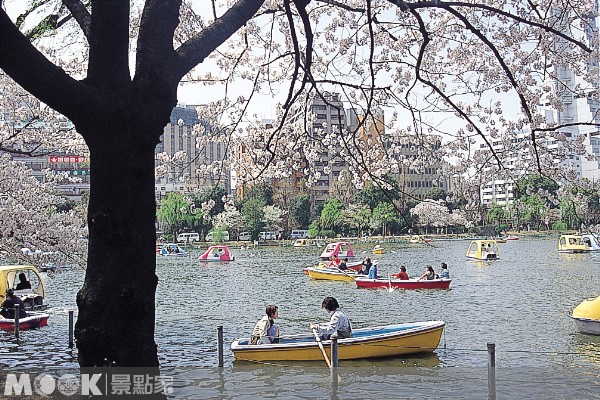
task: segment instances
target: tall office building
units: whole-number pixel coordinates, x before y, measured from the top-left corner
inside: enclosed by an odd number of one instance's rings
[[[218,139],[227,133],[215,133],[215,128],[206,121],[199,118],[195,106],[179,105],[172,110],[170,121],[165,128],[160,142],[155,149],[155,154],[166,153],[171,159],[177,152],[185,152],[185,156],[181,162],[170,163],[168,172],[164,176],[158,177],[155,184],[157,200],[161,200],[170,192],[174,191],[182,193],[198,191],[216,184],[224,185],[229,194],[231,186],[229,169],[224,161],[228,155],[226,149],[226,142]],[[202,140],[203,134],[209,140]],[[159,166],[159,159],[154,162]],[[200,125],[204,129],[196,129]]]

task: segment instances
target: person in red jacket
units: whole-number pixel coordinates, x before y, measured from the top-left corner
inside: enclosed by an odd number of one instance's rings
[[[400,270],[397,274],[391,274],[391,277],[402,280],[409,280],[409,277],[407,273],[406,272],[406,267],[401,265]]]

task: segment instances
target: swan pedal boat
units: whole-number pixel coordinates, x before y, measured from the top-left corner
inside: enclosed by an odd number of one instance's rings
[[[578,329],[583,333],[594,335],[600,335],[600,295],[594,299],[593,298],[585,300],[576,307],[573,311],[571,317],[574,321]]]
[[[311,279],[320,280],[348,281],[352,282],[358,277],[362,275],[353,270],[345,270],[345,271],[329,267],[323,268],[317,267],[312,268],[307,268],[307,273]]]
[[[39,312],[27,312],[28,316],[24,318],[19,318],[19,328],[21,331],[26,330],[39,328],[47,325],[47,323],[49,316],[48,314]],[[9,331],[14,331],[15,327],[15,319],[5,318],[0,315],[0,330]]]
[[[360,277],[354,280],[358,288],[383,288],[387,289],[391,288],[398,289],[448,289],[452,280],[450,279],[445,279],[423,280],[417,281],[417,279],[402,280],[398,279],[388,279],[382,278],[374,279],[370,279],[366,277]]]
[[[354,329],[352,338],[338,339],[338,360],[390,357],[425,352],[432,352],[438,347],[445,325],[445,321],[427,321]],[[232,342],[231,347],[235,360],[258,361],[323,361],[323,355],[315,338],[312,334],[298,334],[300,335],[282,336],[279,343],[272,343],[253,345],[249,344],[249,338],[237,339]],[[329,358],[331,355],[331,340],[321,340],[322,344]]]

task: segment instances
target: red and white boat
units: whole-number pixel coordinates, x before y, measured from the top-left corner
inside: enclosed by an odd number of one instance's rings
[[[221,262],[234,261],[235,257],[231,253],[229,249],[226,245],[213,245],[208,248],[200,257],[199,255],[199,260],[203,261],[212,262]]]
[[[331,256],[335,255],[341,259],[346,258],[350,258],[355,257],[354,250],[349,242],[335,242],[327,245],[326,249],[321,253],[320,258],[322,260],[329,260]]]
[[[519,236],[514,235],[510,235],[503,238],[503,239],[508,241],[509,240],[518,240],[520,239]]]
[[[20,318],[19,323],[19,330],[26,330],[39,328],[47,325],[47,323],[49,316],[48,314],[39,312],[27,312],[28,316],[24,318]],[[5,318],[0,315],[0,330],[9,331],[14,331],[15,327],[15,319]]]
[[[355,279],[356,286],[359,288],[373,288],[396,289],[449,289],[451,279],[445,279],[423,280],[417,281],[417,279],[402,280],[398,279],[384,279],[386,278],[371,279],[364,277],[359,277]]]

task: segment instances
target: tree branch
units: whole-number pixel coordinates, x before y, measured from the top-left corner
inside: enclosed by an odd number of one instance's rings
[[[202,31],[195,35],[176,50],[178,56],[178,60],[175,73],[179,79],[201,62],[219,46],[223,43],[245,24],[257,12],[264,2],[264,0],[238,0],[227,12]]]
[[[52,63],[32,45],[30,41],[22,34],[12,22],[4,10],[0,9],[0,54],[10,54],[10,57],[0,57],[0,68],[26,90],[55,110],[65,115],[74,114],[69,112],[74,109],[82,110],[91,95],[85,86],[73,79],[63,70]]]
[[[92,10],[89,41],[90,46],[87,81],[108,86],[112,89],[122,89],[131,81],[129,69],[129,1],[108,0],[92,2]]]
[[[181,0],[148,0],[145,5],[141,19],[140,25],[136,58],[136,79],[141,74],[153,74],[160,73],[175,80],[174,68],[175,54],[173,47],[173,35],[179,23],[179,10],[181,6]],[[167,59],[167,63],[158,63],[154,61],[160,58]],[[155,71],[161,65],[163,65],[165,71]],[[176,83],[183,75],[176,77]]]
[[[91,16],[85,5],[79,0],[62,0],[62,2],[66,7],[69,11],[82,30],[88,41],[90,36]],[[67,19],[63,19],[63,20],[58,23],[63,24]]]

